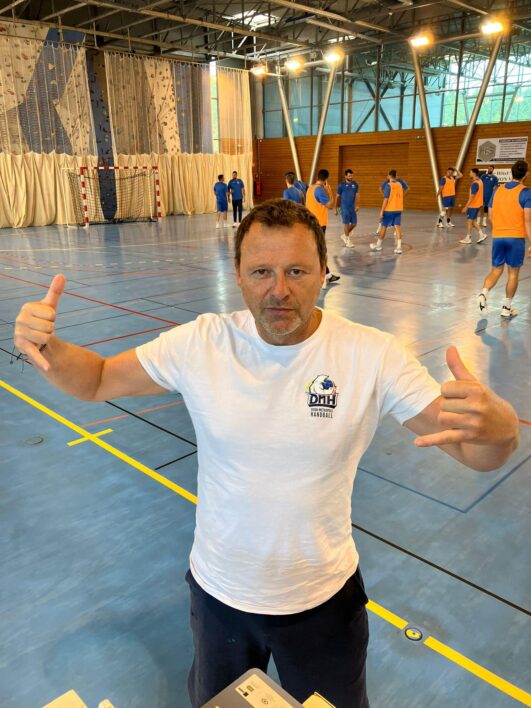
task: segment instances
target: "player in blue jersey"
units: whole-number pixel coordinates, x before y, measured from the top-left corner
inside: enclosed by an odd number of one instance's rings
[[[353,172],[351,169],[345,170],[345,180],[338,185],[336,198],[335,211],[337,216],[339,205],[341,209],[341,215],[344,231],[341,237],[346,247],[353,248],[354,244],[350,236],[357,224],[357,213],[359,209],[358,201],[359,191],[358,183],[353,178]]]
[[[308,189],[308,185],[301,179],[296,179],[294,182],[294,186],[302,192],[305,199]]]
[[[216,230],[226,225],[228,208],[229,189],[227,184],[224,181],[224,174],[218,175],[218,180],[215,184],[213,190],[216,196]],[[221,220],[223,215],[223,221]]]
[[[482,226],[487,228],[487,219],[490,201],[495,190],[498,188],[499,184],[498,178],[494,173],[494,166],[489,165],[486,173],[481,174],[480,178],[483,183],[483,219]]]
[[[303,192],[294,185],[296,175],[292,172],[287,172],[285,175],[286,184],[286,188],[283,193],[283,198],[294,202],[298,204],[304,204],[304,196]]]
[[[245,198],[245,189],[244,182],[238,178],[238,174],[237,171],[232,171],[232,178],[228,184],[229,193],[232,199],[233,211],[233,228],[236,228],[238,224],[242,221],[243,201]]]

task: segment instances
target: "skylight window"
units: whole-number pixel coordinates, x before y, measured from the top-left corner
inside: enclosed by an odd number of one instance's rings
[[[228,20],[234,20],[250,26],[253,30],[262,27],[277,24],[278,18],[272,15],[260,14],[256,14],[252,11],[244,11],[227,17]],[[249,22],[250,18],[252,22]]]

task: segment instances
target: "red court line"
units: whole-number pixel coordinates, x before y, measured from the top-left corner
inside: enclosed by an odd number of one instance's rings
[[[136,414],[140,414],[154,411],[174,406],[183,404],[185,402],[179,399],[179,401],[173,402],[150,408],[134,411],[132,412]],[[129,416],[129,414],[124,414],[118,416],[85,424],[81,427],[87,427],[114,421],[125,418]]]
[[[133,310],[99,300],[73,293],[68,291],[64,291],[64,294],[81,299],[99,304],[133,314],[176,326],[180,325],[180,323],[166,319],[157,317],[149,314]],[[12,276],[0,273],[0,277],[6,278],[29,284],[48,290],[49,286]]]
[[[106,339],[79,345],[83,347],[87,347],[99,344],[117,340],[130,337],[137,335],[158,331],[163,329],[167,329],[170,325],[167,325],[159,327],[150,329],[131,333]]]

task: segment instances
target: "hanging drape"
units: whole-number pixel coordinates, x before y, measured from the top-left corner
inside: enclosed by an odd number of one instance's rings
[[[104,52],[105,71],[88,79],[85,47],[44,41],[45,29],[23,27],[3,20],[0,24],[0,227],[74,223],[73,174],[77,174],[80,167],[98,165],[98,155],[108,155],[111,142],[114,165],[158,165],[163,215],[205,213],[215,210],[213,187],[219,174],[224,174],[228,182],[234,169],[244,181],[248,197],[248,206],[252,206],[252,146],[249,77],[246,71],[112,52]],[[110,131],[95,130],[100,124],[109,114]],[[95,87],[99,81],[102,89],[96,96]]]

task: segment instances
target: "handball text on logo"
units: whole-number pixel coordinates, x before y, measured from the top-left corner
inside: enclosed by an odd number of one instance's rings
[[[311,411],[311,415],[315,417],[325,417],[332,418],[333,412],[337,405],[338,395],[337,387],[331,378],[327,375],[319,375],[306,385],[307,402]]]

